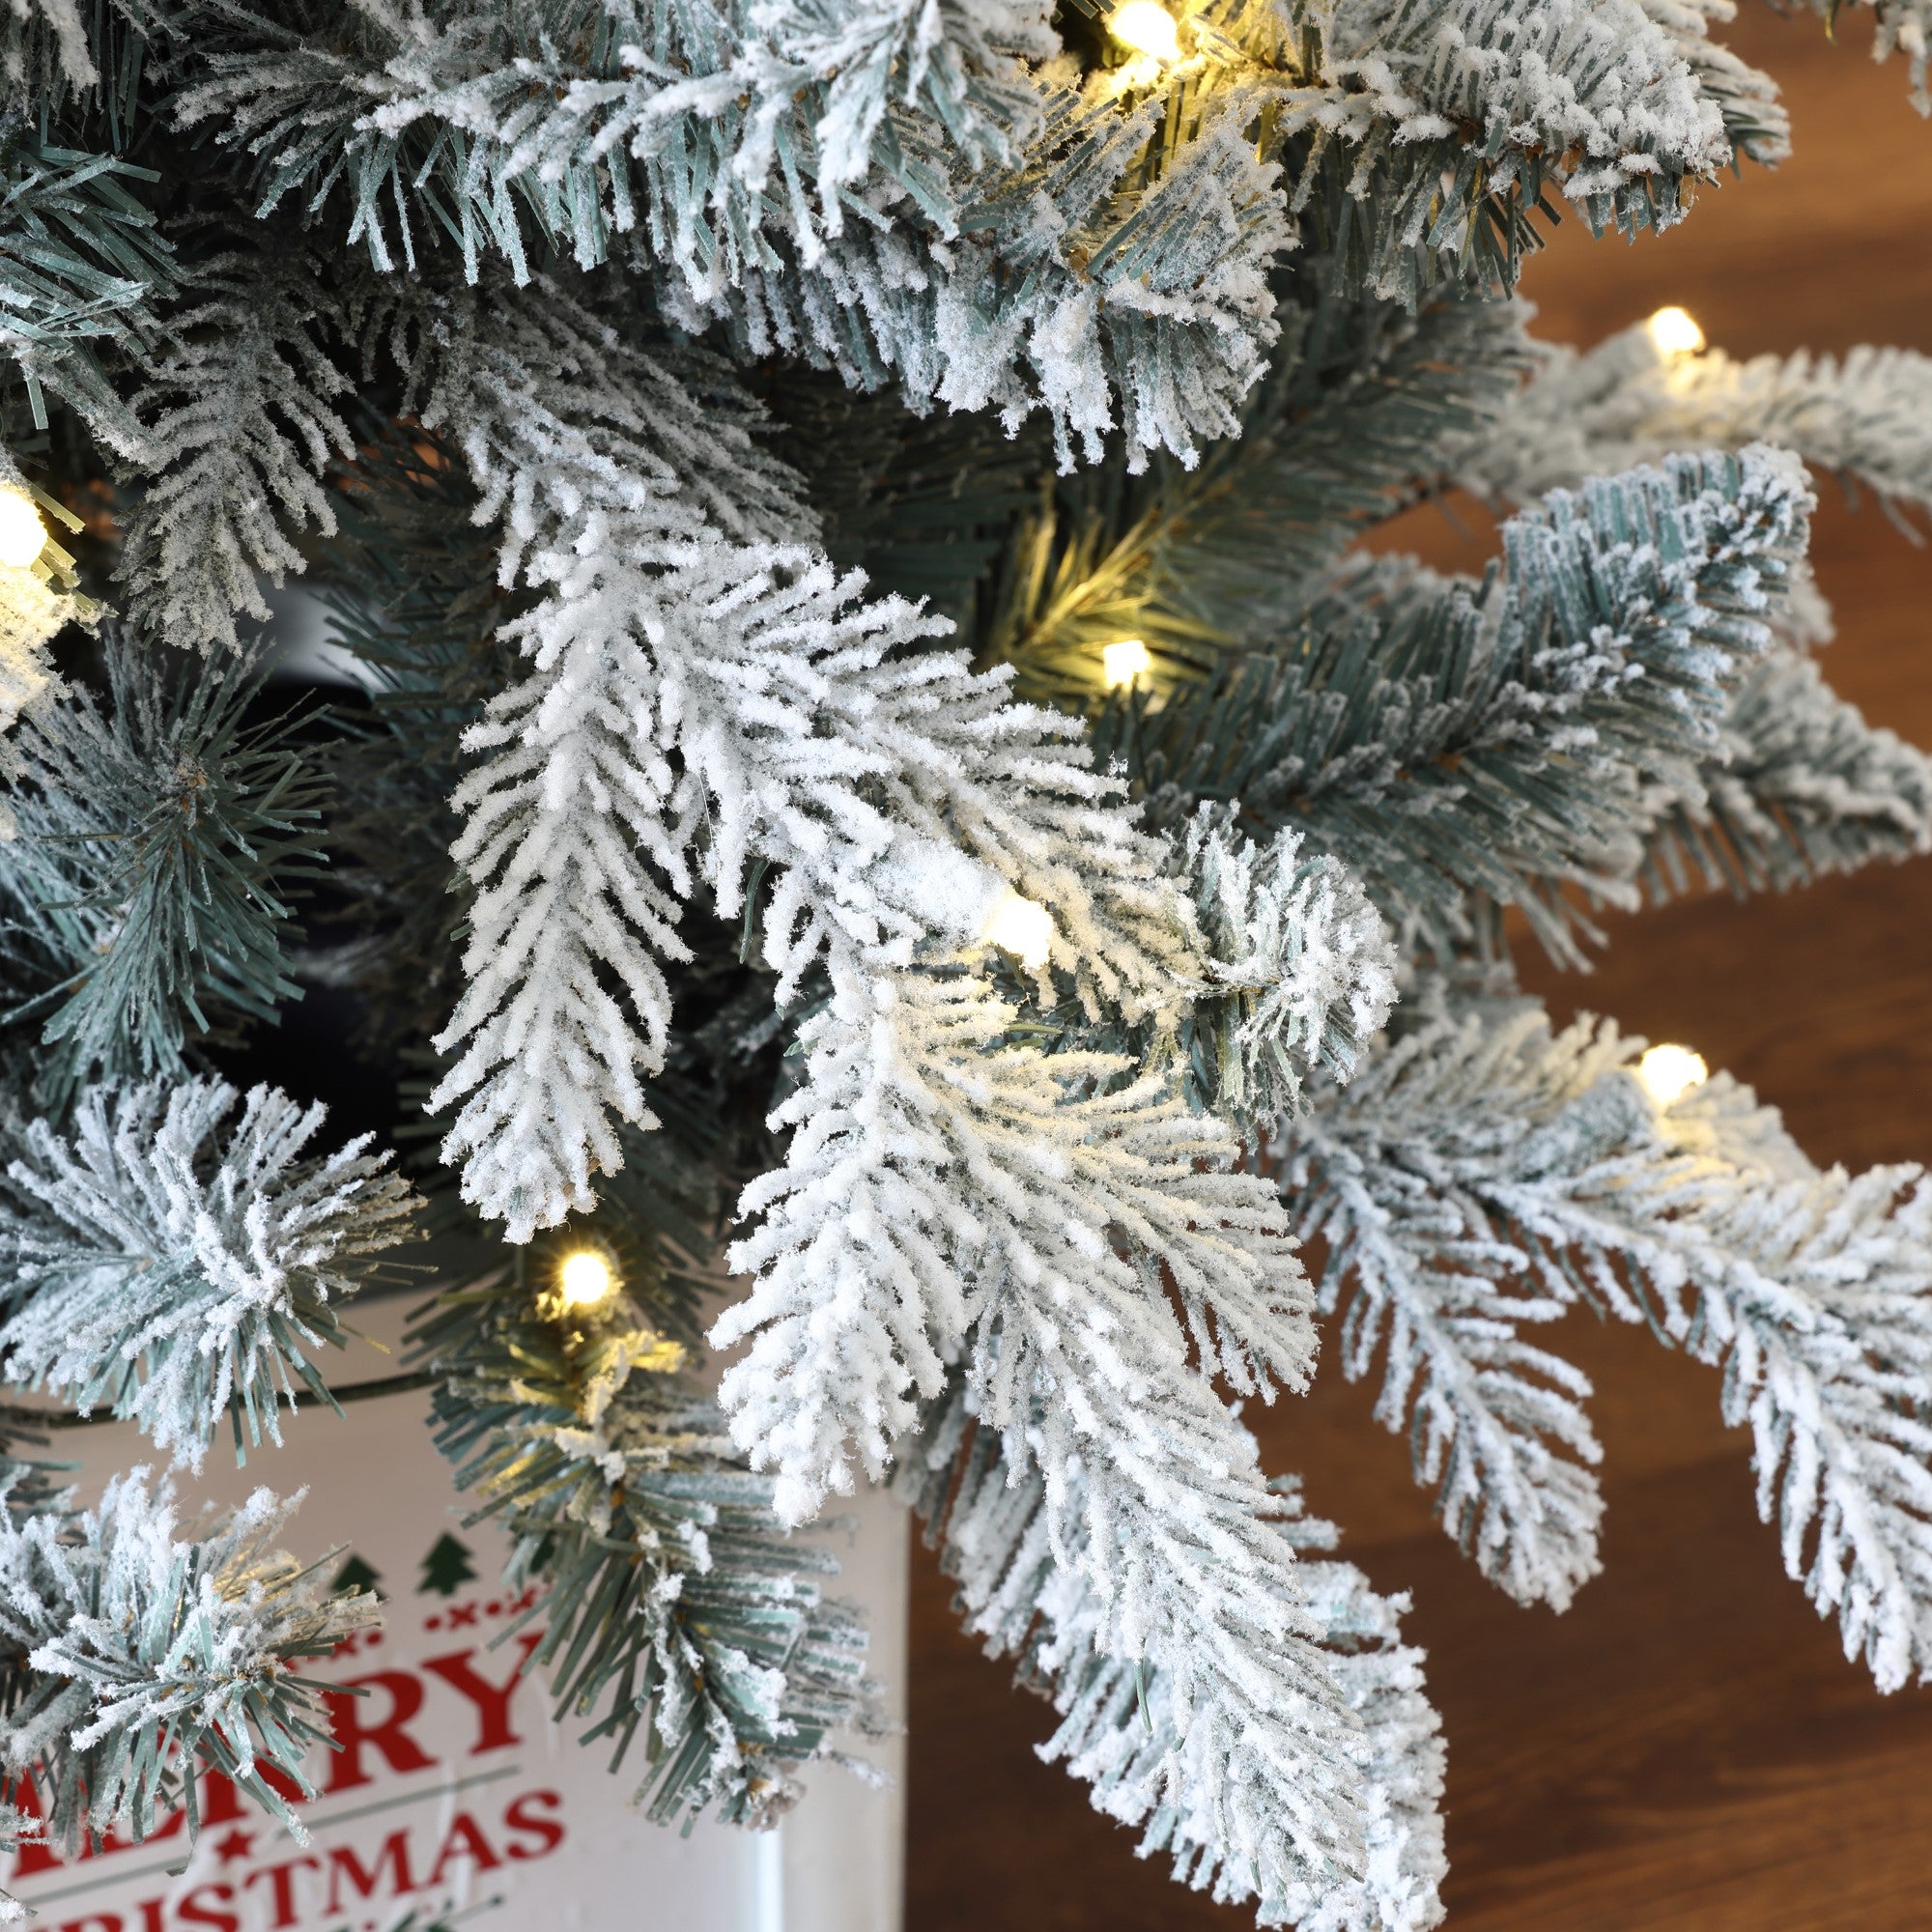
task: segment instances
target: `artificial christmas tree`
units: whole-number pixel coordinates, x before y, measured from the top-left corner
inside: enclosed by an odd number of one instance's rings
[[[661,1817],[771,1821],[806,1763],[870,1721],[861,1632],[804,1525],[863,1480],[896,1480],[940,1546],[971,1626],[1059,1710],[1051,1750],[1196,1885],[1309,1927],[1426,1927],[1439,1918],[1441,1737],[1392,1605],[1260,1463],[1237,1403],[1304,1386],[1322,1316],[1486,1577],[1560,1609],[1596,1570],[1600,1508],[1584,1380],[1526,1331],[1581,1301],[1721,1367],[1726,1413],[1750,1423],[1788,1567],[1888,1690],[1925,1674],[1932,1638],[1932,1199],[1913,1170],[1821,1174],[1743,1089],[1600,1024],[1555,1034],[1514,981],[1513,947],[1585,963],[1594,911],[1709,878],[1754,890],[1932,844],[1932,766],[1833,697],[1808,656],[1822,614],[1804,566],[1811,462],[1910,509],[1932,497],[1932,383],[1914,355],[1735,367],[1671,315],[1578,359],[1530,340],[1508,293],[1559,192],[1599,230],[1668,226],[1720,168],[1783,153],[1775,91],[1708,37],[1719,11],[1603,0],[1516,8],[937,4],[273,10],[49,4],[9,27],[8,342],[7,699],[5,1364],[16,1383],[130,1420],[185,1468],[272,1446],[386,1270],[436,1268],[406,1377],[434,1390],[437,1442],[500,1549],[529,1663]],[[272,1500],[185,1540],[161,1485],[131,1475],[88,1509],[19,1441],[1,1540],[12,1791],[57,1848],[196,1827],[207,1782],[287,1809],[323,1775],[327,1669],[381,1614],[338,1552],[287,1560]],[[1450,480],[1516,508],[1481,582],[1353,551],[1377,522]],[[301,702],[260,639],[274,584],[299,573],[327,600],[348,694]],[[1923,64],[1923,10],[1885,0],[1882,36]],[[397,1149],[323,1130],[317,1093]],[[304,1010],[343,1037],[291,1052]],[[736,1353],[710,1397],[702,1342]]]

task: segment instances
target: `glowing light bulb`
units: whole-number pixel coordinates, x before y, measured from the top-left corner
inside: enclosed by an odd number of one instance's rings
[[[1144,642],[1136,638],[1105,644],[1101,652],[1103,680],[1108,688],[1130,686],[1152,667],[1151,656]]]
[[[1666,306],[1649,317],[1646,327],[1657,353],[1667,361],[1674,361],[1699,354],[1707,347],[1704,332],[1688,311],[1679,306]]]
[[[1662,1044],[1649,1048],[1637,1062],[1636,1076],[1650,1097],[1659,1108],[1667,1109],[1686,1094],[1707,1080],[1709,1069],[1703,1058],[1693,1051],[1678,1044]]]
[[[558,1293],[561,1304],[569,1310],[594,1307],[607,1299],[615,1292],[615,1281],[611,1267],[602,1255],[590,1250],[582,1250],[565,1257],[558,1273]]]
[[[994,906],[980,936],[981,942],[1013,953],[1027,968],[1037,969],[1047,962],[1054,934],[1053,921],[1045,908],[1009,890]]]
[[[1173,15],[1155,0],[1126,0],[1108,18],[1108,30],[1113,37],[1134,52],[1161,63],[1169,63],[1179,58],[1179,52],[1177,25]]]
[[[0,563],[20,568],[31,566],[39,557],[46,540],[46,531],[32,500],[16,491],[0,490]]]

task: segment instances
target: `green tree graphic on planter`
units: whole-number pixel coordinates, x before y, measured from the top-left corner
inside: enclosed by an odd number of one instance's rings
[[[476,1576],[469,1549],[451,1534],[445,1533],[433,1546],[423,1560],[419,1593],[434,1594],[450,1597],[465,1583],[474,1579]]]

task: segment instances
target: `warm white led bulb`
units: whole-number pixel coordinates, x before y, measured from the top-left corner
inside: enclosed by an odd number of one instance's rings
[[[1649,318],[1646,327],[1654,346],[1660,355],[1669,362],[1700,354],[1706,346],[1706,338],[1700,327],[1686,309],[1674,305],[1662,308]]]
[[[611,1269],[603,1256],[592,1250],[581,1250],[570,1255],[562,1262],[558,1276],[558,1297],[565,1308],[589,1308],[602,1302],[613,1293],[615,1285]]]
[[[1131,685],[1152,667],[1151,656],[1144,642],[1136,638],[1105,644],[1101,652],[1103,679],[1108,688]]]
[[[981,942],[1013,953],[1027,968],[1037,969],[1047,962],[1054,934],[1053,921],[1045,908],[1009,890],[994,906],[980,936]]]
[[[1708,1079],[1708,1066],[1700,1055],[1681,1045],[1667,1043],[1650,1047],[1637,1062],[1636,1075],[1652,1101],[1661,1109],[1667,1109],[1686,1094]]]
[[[0,489],[0,563],[20,568],[31,566],[39,557],[46,540],[45,528],[32,500],[17,491]]]
[[[1114,38],[1135,52],[1162,63],[1178,60],[1179,52],[1177,25],[1173,15],[1155,0],[1127,0],[1108,17],[1108,30]]]

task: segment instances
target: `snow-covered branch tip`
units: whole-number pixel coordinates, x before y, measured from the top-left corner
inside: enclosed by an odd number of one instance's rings
[[[1346,1082],[1360,1056],[1379,1032],[1395,1001],[1397,957],[1389,930],[1354,877],[1336,858],[1304,850],[1301,835],[1286,829],[1262,848],[1234,830],[1231,812],[1204,805],[1189,823],[1177,861],[1185,873],[1207,944],[1207,981],[1182,1022],[1181,1045],[1205,1103],[1251,1129],[1301,1105],[1302,1083],[1317,1067]]]
[[[813,1760],[842,1761],[839,1739],[881,1735],[876,1685],[865,1675],[867,1635],[858,1609],[829,1594],[839,1564],[818,1541],[786,1535],[771,1513],[772,1485],[734,1458],[721,1416],[679,1367],[685,1352],[640,1324],[640,1309],[624,1293],[560,1323],[514,1268],[497,1282],[463,1286],[426,1319],[417,1347],[442,1377],[436,1397],[439,1446],[455,1466],[458,1486],[501,1524],[512,1544],[503,1585],[542,1584],[541,1630],[530,1662],[551,1669],[557,1719],[611,1746],[616,1765],[641,1741],[645,1767],[635,1799],[656,1822],[687,1824],[708,1812],[732,1823],[770,1824],[801,1796],[796,1771]]]
[[[148,1837],[176,1804],[185,1806],[191,1834],[197,1824],[194,1768],[204,1761],[284,1822],[300,1843],[307,1833],[266,1774],[273,1772],[312,1797],[302,1761],[329,1733],[322,1690],[304,1673],[347,1636],[380,1622],[376,1600],[365,1592],[329,1597],[310,1570],[273,1548],[296,1506],[261,1490],[211,1535],[184,1540],[171,1487],[139,1468],[111,1482],[95,1511],[0,1520],[0,1665],[7,1679],[7,1715],[0,1722],[0,1756],[14,1778],[30,1777],[51,1841],[70,1858],[89,1834]]]
[[[896,1481],[926,1519],[926,1536],[958,1586],[967,1628],[992,1655],[1014,1659],[1020,1681],[1046,1695],[1063,1721],[1040,1751],[1091,1784],[1094,1808],[1143,1832],[1142,1854],[1169,1853],[1177,1879],[1230,1904],[1253,1901],[1260,1924],[1321,1932],[1423,1932],[1440,1922],[1442,1744],[1422,1686],[1421,1653],[1401,1643],[1398,1622],[1406,1600],[1378,1598],[1351,1565],[1306,1559],[1335,1543],[1333,1528],[1304,1515],[1293,1482],[1274,1483],[1268,1534],[1297,1559],[1285,1578],[1296,1609],[1260,1677],[1271,1693],[1261,1700],[1208,1672],[1188,1680],[1121,1648],[1104,1589],[1079,1541],[1107,1521],[1079,1470],[1054,1476],[1013,1437],[975,1423],[971,1397],[956,1378],[926,1418]],[[1311,1857],[1300,1795],[1289,1789],[1339,1750],[1360,1805],[1358,1863]],[[1324,1687],[1313,1701],[1280,1697],[1301,1670]],[[1251,1722],[1236,1729],[1232,1711],[1246,1703]]]
[[[1265,1184],[1231,1167],[1240,1145],[1230,1127],[1186,1106],[1175,1068],[1138,1072],[1124,1057],[1076,1049],[1050,1054],[1011,1037],[1019,1015],[980,976],[957,970],[870,978],[834,964],[832,1001],[804,1026],[805,1081],[773,1118],[793,1132],[785,1163],[747,1187],[739,1210],[753,1227],[728,1253],[731,1268],[756,1277],[747,1297],[722,1314],[711,1335],[719,1349],[753,1338],[720,1387],[736,1437],[781,1475],[780,1514],[796,1521],[888,1464],[893,1445],[969,1338],[1006,1331],[1009,1377],[1030,1331],[1051,1351],[1062,1322],[1084,1311],[1067,1347],[1094,1347],[1111,1366],[1095,1373],[1144,1376],[1148,1399],[1180,1376],[1188,1341],[1243,1393],[1301,1385],[1312,1354],[1305,1284]],[[1147,1271],[1165,1264],[1184,1317],[1186,1337],[1162,1297],[1147,1305]],[[817,1343],[835,1309],[844,1340],[836,1352]]]
[[[1722,1076],[1661,1108],[1630,1070],[1640,1045],[1587,1020],[1557,1036],[1529,1003],[1463,1004],[1428,997],[1409,1031],[1284,1132],[1282,1183],[1301,1233],[1329,1244],[1322,1304],[1344,1316],[1345,1366],[1359,1376],[1385,1352],[1379,1418],[1416,1443],[1417,1478],[1437,1488],[1445,1525],[1512,1594],[1563,1605],[1597,1567],[1597,1445],[1581,1407],[1589,1383],[1575,1368],[1518,1336],[1520,1323],[1548,1321],[1580,1301],[1636,1323],[1722,1371],[1725,1418],[1753,1430],[1761,1514],[1778,1523],[1786,1567],[1887,1690],[1932,1673],[1932,1437],[1917,1394],[1932,1367],[1932,1192],[1918,1167],[1817,1171],[1751,1094]]]
[[[312,1351],[344,1341],[336,1308],[367,1280],[383,1253],[410,1236],[416,1199],[365,1136],[326,1156],[304,1152],[326,1115],[263,1085],[251,1090],[236,1119],[237,1090],[217,1080],[195,1079],[83,1094],[67,1135],[43,1119],[10,1128],[0,1181],[0,1342],[8,1378],[55,1393],[87,1411],[99,1405],[135,1420],[159,1447],[197,1467],[224,1419],[232,1424],[238,1448],[279,1437],[278,1406],[301,1391],[329,1400]]]
[[[1461,485],[1492,500],[1520,504],[1550,489],[1577,487],[1584,479],[1660,461],[1675,450],[1740,449],[1754,442],[1776,445],[1908,513],[1932,510],[1932,358],[1911,350],[1859,346],[1840,357],[1805,352],[1735,360],[1717,346],[1690,353],[1661,346],[1655,325],[1639,324],[1582,353],[1541,343],[1535,374],[1482,430],[1451,446],[1444,467]]]

